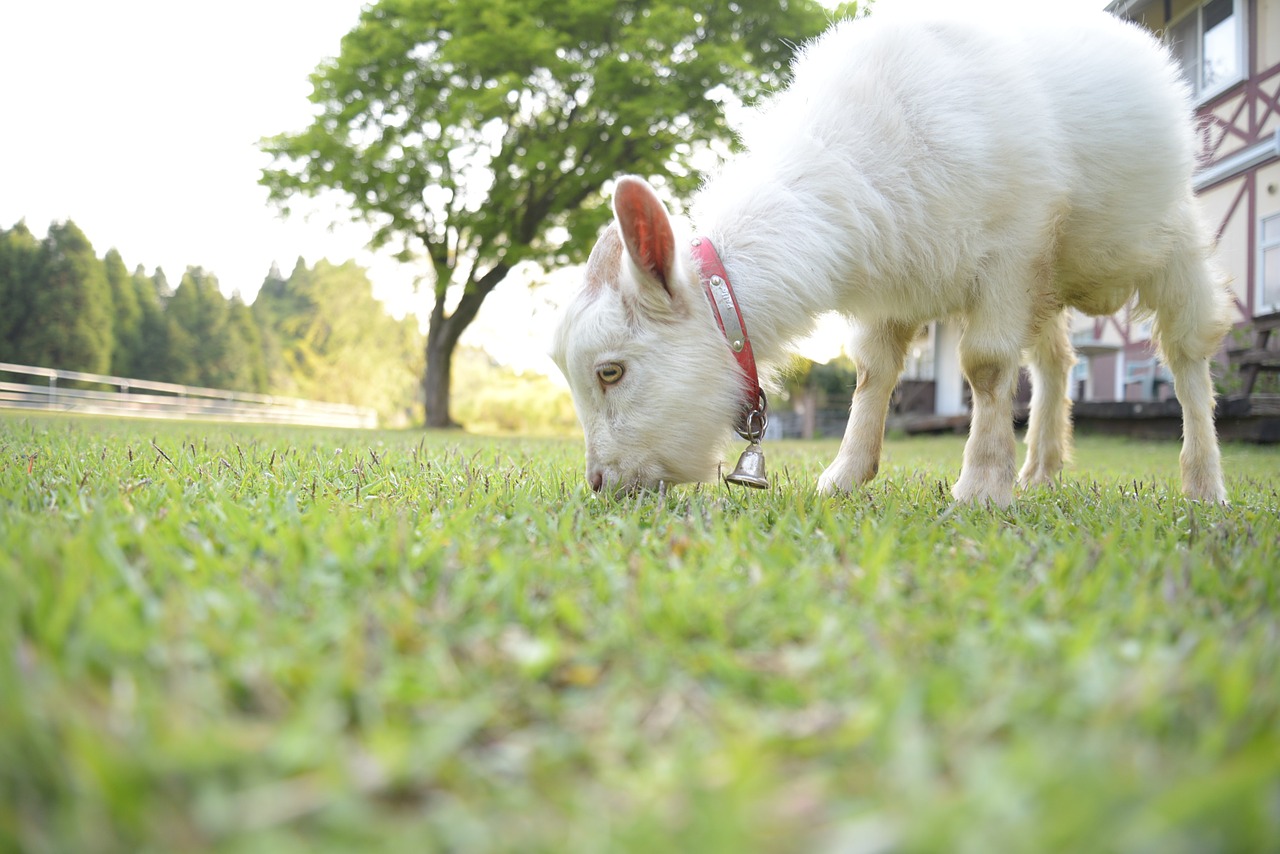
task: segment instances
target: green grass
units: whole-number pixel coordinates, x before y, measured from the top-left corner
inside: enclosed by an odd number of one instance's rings
[[[959,438],[889,441],[880,480],[858,497],[824,501],[812,487],[835,444],[776,443],[768,452],[776,487],[768,494],[701,486],[619,501],[597,500],[582,483],[580,443],[433,435],[141,423],[0,415],[0,851],[874,851],[1275,851],[1280,827],[1280,450],[1229,445],[1224,452],[1231,508],[1192,505],[1176,495],[1177,444],[1083,438],[1061,488],[1021,497],[1009,511],[952,507],[945,491],[960,465]]]

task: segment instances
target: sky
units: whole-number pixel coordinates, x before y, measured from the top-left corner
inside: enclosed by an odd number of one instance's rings
[[[129,267],[162,268],[175,286],[187,266],[201,266],[216,275],[224,291],[251,299],[274,263],[287,275],[300,255],[312,264],[324,257],[336,263],[354,258],[369,270],[377,295],[397,314],[424,309],[410,294],[424,272],[367,252],[368,230],[350,222],[337,198],[294,204],[294,215],[283,219],[257,182],[269,159],[257,149],[260,138],[305,127],[311,115],[309,75],[321,61],[338,53],[341,37],[356,24],[364,0],[224,0],[211,4],[169,0],[5,0],[0,3],[0,72],[6,108],[0,130],[0,228],[23,220],[40,237],[52,221],[74,220],[101,255],[114,246]],[[557,310],[575,288],[576,274],[564,270],[531,293],[528,279],[507,282],[491,295],[462,343],[484,347],[503,364],[556,374],[544,353]],[[1055,9],[1102,9],[1103,0],[875,0],[875,14],[920,15],[961,10],[971,18],[1052,14]],[[822,359],[839,349],[840,333],[828,331],[810,353]]]

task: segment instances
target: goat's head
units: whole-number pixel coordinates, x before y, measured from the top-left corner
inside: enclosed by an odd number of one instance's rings
[[[621,492],[713,478],[742,397],[742,376],[713,319],[689,253],[677,243],[668,213],[650,186],[639,178],[625,177],[618,181],[614,197],[615,221],[601,235],[587,262],[584,288],[568,308],[556,332],[552,355],[569,382],[586,441],[586,477],[594,489]]]

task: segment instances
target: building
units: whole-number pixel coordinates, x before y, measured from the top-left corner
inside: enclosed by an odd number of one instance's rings
[[[1107,11],[1146,26],[1170,45],[1193,88],[1200,129],[1200,167],[1193,181],[1206,218],[1216,233],[1219,264],[1232,275],[1236,330],[1226,348],[1248,348],[1254,327],[1271,324],[1280,310],[1280,0],[1115,0]],[[1072,394],[1081,401],[1160,400],[1172,396],[1171,378],[1155,359],[1150,320],[1135,321],[1125,311],[1107,318],[1076,317],[1072,336],[1080,358]]]
[[[1220,377],[1226,393],[1240,391],[1239,357],[1228,367],[1227,352],[1253,348],[1256,357],[1260,341],[1252,338],[1256,329],[1280,328],[1280,0],[1114,0],[1106,11],[1149,28],[1171,47],[1193,89],[1200,134],[1200,166],[1193,180],[1204,214],[1217,239],[1217,262],[1231,277],[1235,302],[1234,331],[1225,343]],[[1150,318],[1132,317],[1127,309],[1102,319],[1075,313],[1072,328],[1078,358],[1070,395],[1080,402],[1163,401],[1173,397],[1172,376],[1157,360]],[[902,379],[933,384],[933,414],[958,418],[969,410],[956,352],[960,329],[953,322],[933,323],[916,346]],[[1100,406],[1108,419],[1130,410]],[[1275,366],[1280,356],[1273,348],[1267,359]],[[1177,417],[1169,419],[1176,432]],[[1025,381],[1019,395],[1026,397]]]

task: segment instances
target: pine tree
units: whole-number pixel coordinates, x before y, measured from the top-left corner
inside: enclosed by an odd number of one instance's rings
[[[249,308],[237,292],[229,301],[227,330],[228,346],[227,352],[229,372],[226,387],[241,391],[264,392],[269,389],[269,377],[262,333]]]
[[[133,378],[162,381],[170,379],[170,345],[168,331],[168,322],[164,314],[161,291],[167,289],[163,272],[158,268],[155,277],[148,277],[143,268],[138,266],[130,279],[139,311],[138,335],[128,361],[134,366],[130,374]]]
[[[72,221],[51,225],[47,236],[41,245],[41,260],[30,318],[21,337],[21,356],[27,363],[60,369],[104,373],[110,368],[113,344],[111,290],[102,263],[96,256],[88,239]]]
[[[128,271],[119,252],[113,248],[103,258],[104,271],[111,290],[113,310],[114,347],[112,352],[110,374],[126,377],[134,377],[138,369],[136,359],[141,353],[139,342],[142,311],[132,277]]]
[[[231,370],[228,361],[227,331],[229,316],[227,302],[220,292],[216,278],[201,267],[188,267],[171,299],[167,302],[166,313],[172,321],[173,342],[187,352],[187,363],[181,383],[211,387],[223,387],[230,379]],[[183,356],[175,347],[174,357]]]
[[[0,361],[21,363],[23,359],[23,339],[31,316],[41,260],[41,245],[21,220],[12,229],[0,230]]]

